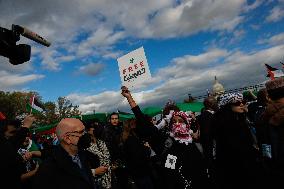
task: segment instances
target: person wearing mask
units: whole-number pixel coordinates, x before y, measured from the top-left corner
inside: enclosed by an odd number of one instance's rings
[[[169,120],[169,135],[172,139],[172,143],[169,147],[167,151],[162,158],[162,166],[164,166],[164,170],[165,174],[163,175],[164,183],[163,188],[175,188],[179,189],[190,188],[202,188],[205,174],[202,155],[193,141],[197,139],[197,133],[194,133],[192,129],[191,129],[193,118],[185,112],[179,111],[173,111],[168,118]],[[121,94],[126,98],[136,118],[137,123],[136,126],[136,133],[139,137],[144,138],[148,140],[151,147],[155,150],[155,145],[159,145],[153,140],[156,138],[158,131],[163,128],[161,127],[154,126],[151,122],[147,120],[145,116],[141,111],[139,107],[136,103],[127,87],[123,86]]]
[[[21,146],[29,132],[29,128],[30,128],[35,119],[32,115],[27,115],[24,120],[22,126],[20,120],[1,120],[0,125],[0,146],[1,152],[0,161],[1,173],[0,175],[2,187],[0,188],[12,188],[18,189],[22,188],[21,180],[21,176],[22,172],[21,167],[23,161],[30,158],[28,153],[21,157],[17,152]]]
[[[52,188],[59,189],[65,188],[72,189],[94,189],[95,187],[92,170],[87,162],[85,151],[90,145],[91,141],[90,136],[86,133],[84,124],[78,119],[72,118],[63,118],[58,124],[56,128],[56,134],[61,144],[55,147],[51,157],[47,159],[40,166],[35,176],[33,186],[34,189],[48,189]]]

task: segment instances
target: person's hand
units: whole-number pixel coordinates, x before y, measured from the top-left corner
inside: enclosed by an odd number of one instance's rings
[[[189,111],[188,115],[194,120],[196,120],[196,116],[194,112]]]
[[[129,98],[131,97],[131,93],[130,92],[126,86],[122,86],[121,89],[122,92],[121,93],[124,97]]]
[[[113,163],[111,166],[112,171],[113,170],[116,170],[118,167],[117,163]]]
[[[164,118],[167,123],[169,123],[171,119],[174,112],[174,110],[170,110],[169,114],[164,116],[166,117]]]
[[[133,98],[132,97],[131,93],[130,92],[126,86],[122,86],[121,89],[122,90],[121,94],[125,97],[126,97],[127,101],[128,101],[131,108],[133,108],[137,106],[137,105]]]
[[[36,119],[35,118],[31,113],[30,115],[26,116],[23,122],[23,126],[22,127],[30,128],[32,124]]]
[[[36,169],[32,170],[36,172],[38,170],[39,166],[39,164],[37,163],[35,168]]]
[[[115,170],[119,167],[116,165],[112,165],[111,168],[113,170]]]
[[[98,175],[102,175],[107,172],[108,168],[109,167],[103,166],[101,166],[95,169],[95,174]]]
[[[199,131],[196,132],[191,134],[191,135],[194,140],[198,140],[200,135]]]
[[[33,154],[31,152],[27,152],[23,155],[23,159],[26,161],[30,160],[32,158]]]
[[[35,175],[39,167],[39,164],[36,164],[35,170],[34,168],[31,172],[32,175]]]
[[[41,157],[41,151],[33,151],[31,152],[33,157]]]
[[[146,147],[151,148],[149,143],[147,142],[145,142],[144,145]]]

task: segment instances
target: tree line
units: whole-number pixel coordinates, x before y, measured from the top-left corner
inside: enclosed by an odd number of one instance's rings
[[[22,119],[29,113],[26,108],[27,103],[29,103],[30,97],[35,94],[39,101],[41,101],[43,105],[45,107],[45,111],[41,113],[36,114],[37,121],[35,123],[36,126],[43,125],[54,123],[59,121],[63,118],[72,116],[81,115],[78,105],[74,105],[65,97],[60,97],[54,102],[50,101],[46,102],[42,102],[42,97],[36,92],[8,92],[0,91],[0,111],[5,115],[7,119]]]

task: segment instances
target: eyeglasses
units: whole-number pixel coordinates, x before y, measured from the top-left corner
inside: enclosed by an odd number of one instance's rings
[[[242,100],[244,101],[239,101],[231,104],[234,106],[241,106],[241,104],[244,105],[246,104],[246,101]]]
[[[79,137],[85,134],[88,132],[84,129],[84,130],[79,131],[75,131],[67,132],[65,135],[77,137]],[[76,135],[74,135],[75,133],[79,134],[80,136]],[[74,134],[73,134],[73,133],[74,133]]]

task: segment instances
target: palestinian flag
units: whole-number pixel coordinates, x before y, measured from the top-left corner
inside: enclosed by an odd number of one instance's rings
[[[26,106],[28,112],[29,110],[29,112],[34,114],[35,113],[43,113],[41,112],[45,111],[45,109],[44,105],[40,102],[38,100],[35,95],[32,95],[30,99],[30,101]]]
[[[284,76],[284,73],[280,70],[279,70],[276,68],[269,66],[271,65],[266,64],[265,65],[267,69],[267,77],[270,77],[271,80],[274,80],[275,78],[282,77]]]
[[[6,117],[1,111],[0,113],[0,120],[5,120],[6,118]]]

